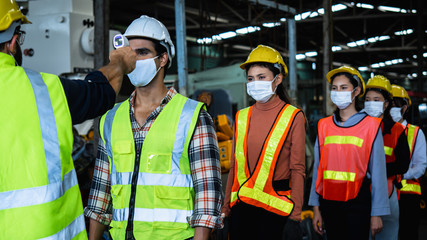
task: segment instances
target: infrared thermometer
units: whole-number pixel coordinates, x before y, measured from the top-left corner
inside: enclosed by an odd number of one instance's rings
[[[115,49],[117,49],[123,47],[129,46],[129,43],[127,38],[121,34],[118,34],[114,36],[113,41],[113,45]]]

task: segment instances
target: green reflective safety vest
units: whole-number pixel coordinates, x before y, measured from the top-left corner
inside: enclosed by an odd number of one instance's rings
[[[87,239],[84,220],[81,196],[71,155],[73,142],[71,117],[66,97],[60,81],[57,76],[44,73],[39,73],[16,66],[13,57],[0,52],[0,100],[1,104],[0,125],[2,129],[0,139],[0,239]]]
[[[420,180],[418,179],[410,179],[408,180],[404,179],[401,181],[402,187],[400,190],[400,194],[412,194],[421,195],[421,191]],[[419,130],[419,127],[415,125],[409,124],[408,124],[406,128],[407,140],[409,145],[411,157],[412,158],[413,153],[415,146],[415,145]]]
[[[127,223],[130,213],[130,201],[132,182],[132,178],[136,178],[136,185],[135,206],[133,216],[133,234],[136,239],[185,239],[194,236],[194,229],[189,226],[186,218],[192,215],[195,194],[191,174],[188,153],[189,145],[203,104],[180,95],[176,94],[166,105],[154,121],[144,140],[142,147],[139,166],[135,166],[136,159],[135,144],[131,125],[128,100],[118,104],[101,118],[100,127],[100,133],[106,147],[109,160],[109,167],[113,213],[110,233],[114,239],[125,239]]]

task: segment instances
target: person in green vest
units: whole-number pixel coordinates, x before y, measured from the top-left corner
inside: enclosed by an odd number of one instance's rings
[[[89,239],[100,239],[107,225],[109,225],[112,239],[208,239],[211,229],[223,227],[220,215],[221,195],[221,187],[219,152],[213,122],[201,103],[183,96],[172,87],[168,89],[164,82],[165,74],[175,53],[175,47],[165,26],[156,19],[143,15],[132,22],[123,34],[129,41],[130,46],[137,54],[136,69],[128,75],[131,82],[136,88],[129,99],[117,104],[100,119],[100,139],[93,180],[85,215],[90,218]]]
[[[20,46],[23,42],[25,33],[21,29],[21,24],[31,23],[20,10],[15,0],[0,0],[0,99],[1,104],[0,124],[1,128],[0,140],[0,239],[87,239],[82,201],[72,158],[72,148],[73,144],[72,125],[103,114],[114,105],[115,97],[121,86],[123,75],[132,71],[136,63],[136,54],[128,47],[110,53],[110,63],[99,70],[88,74],[84,81],[76,81],[60,78],[55,75],[37,72],[21,67],[22,55]]]

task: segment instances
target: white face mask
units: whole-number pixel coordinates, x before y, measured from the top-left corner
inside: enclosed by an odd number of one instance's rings
[[[161,68],[160,66],[156,71],[156,65],[154,59],[159,57],[160,56],[155,56],[157,57],[141,60],[137,60],[135,69],[130,73],[129,72],[128,76],[132,84],[136,87],[143,87],[147,85],[153,80],[157,73]]]
[[[272,81],[252,81],[247,83],[247,91],[248,95],[249,95],[258,102],[264,103],[268,101],[274,94],[276,89],[272,92],[272,82],[276,79],[277,75]]]
[[[398,122],[402,119],[401,108],[397,107],[392,107],[390,110],[390,114],[394,122]]]
[[[364,111],[369,115],[373,117],[379,117],[383,112],[384,102],[378,101],[367,101],[363,104],[365,104]]]
[[[352,91],[331,91],[331,99],[334,104],[340,109],[344,109],[346,108],[352,103],[353,99],[351,95],[355,89]]]

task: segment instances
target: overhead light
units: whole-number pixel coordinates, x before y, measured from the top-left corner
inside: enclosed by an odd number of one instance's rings
[[[218,41],[223,39],[218,35],[214,35],[213,34],[212,39]]]
[[[233,48],[241,50],[248,51],[252,50],[249,46],[241,45],[232,45],[232,49]]]
[[[324,12],[324,8],[321,8],[316,11],[321,15],[323,15],[325,11]]]
[[[319,13],[315,11],[311,13],[309,17],[311,18],[319,16]]]
[[[426,76],[427,76],[427,71],[423,71],[423,75]]]
[[[310,51],[312,52],[307,52],[304,54],[308,57],[313,57],[318,55],[318,53],[314,51]]]
[[[379,62],[381,63],[378,63],[380,67],[385,67],[386,66],[384,62]]]
[[[395,64],[399,63],[398,59],[394,59],[390,61],[393,63],[391,64]]]
[[[381,66],[377,63],[375,63],[370,66],[373,68],[378,68]]]
[[[403,63],[403,59],[398,59],[399,64],[400,63]]]
[[[282,18],[281,17],[280,21],[284,22],[288,20],[286,18]]]
[[[412,73],[412,77],[417,77],[418,76],[417,73]]]
[[[204,37],[206,38],[198,39],[197,38],[197,43],[202,44],[207,44],[212,43],[212,38]]]
[[[343,4],[338,4],[334,5],[331,7],[333,13],[334,12],[340,11],[348,8],[347,7],[347,6]]]
[[[258,27],[248,26],[250,27],[241,28],[236,30],[236,33],[241,34],[246,34],[254,32],[260,30],[260,28]]]
[[[401,10],[400,8],[387,6],[378,6],[378,10],[382,11],[386,12],[384,11],[395,12],[400,12]]]
[[[223,39],[226,39],[234,37],[238,34],[237,33],[233,31],[228,31],[230,32],[225,32],[218,35]]]
[[[379,37],[373,37],[366,39],[369,41],[367,42],[373,43],[377,41],[378,41]]]
[[[342,47],[340,46],[332,46],[332,51],[334,52],[342,50]]]
[[[390,36],[380,36],[379,39],[379,41],[382,41],[390,39]]]
[[[270,28],[278,26],[282,25],[281,24],[280,22],[271,22],[269,23],[263,23],[262,25],[265,27]]]
[[[392,61],[389,60],[384,62],[386,63],[384,64],[388,65],[392,65]]]
[[[365,40],[360,40],[356,41],[356,44],[360,46],[363,45],[367,44],[367,41]]]
[[[418,12],[414,9],[412,9],[411,11],[412,13],[416,13]]]
[[[351,42],[347,43],[347,46],[352,47],[356,47],[357,45],[357,43],[355,42]]]
[[[301,60],[306,58],[305,54],[297,54],[296,56],[296,60]]]
[[[358,70],[361,71],[367,71],[368,69],[368,67],[364,66],[358,67]]]
[[[427,57],[427,52],[425,52],[424,54],[423,52],[423,57]]]
[[[316,70],[316,63],[313,62],[312,65],[312,70]]]
[[[395,35],[408,35],[413,33],[413,29],[408,29],[406,30],[405,30],[394,32]]]
[[[374,9],[374,6],[370,4],[361,3],[357,3],[356,6],[360,8],[370,9]]]
[[[417,55],[413,55],[413,58],[416,59],[417,57]],[[424,57],[424,54],[423,55]]]

